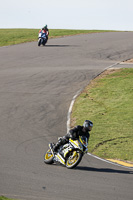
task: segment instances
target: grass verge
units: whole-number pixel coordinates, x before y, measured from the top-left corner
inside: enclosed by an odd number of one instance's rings
[[[5,46],[17,44],[22,43],[36,41],[38,40],[38,35],[39,29],[0,29],[0,46]],[[50,33],[49,38],[61,37],[64,36],[71,35],[91,33],[109,32],[111,32],[112,31],[102,30],[76,30],[58,29],[50,29],[49,31]]]
[[[15,199],[10,199],[6,197],[2,196],[0,196],[0,200],[13,200]]]
[[[103,73],[95,79],[88,85],[77,99],[74,105],[71,117],[71,127],[78,124],[82,124],[85,119],[89,119],[94,122],[94,126],[91,135],[89,143],[89,152],[90,152],[98,156],[103,158],[114,159],[118,159],[126,161],[133,161],[133,70],[132,68],[126,69],[108,70]]]

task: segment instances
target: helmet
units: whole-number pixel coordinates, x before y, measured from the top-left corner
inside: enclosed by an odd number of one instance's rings
[[[83,124],[84,129],[87,131],[91,131],[92,127],[93,127],[93,123],[89,120],[85,120]]]
[[[45,25],[42,29],[42,30],[47,29],[47,25]]]

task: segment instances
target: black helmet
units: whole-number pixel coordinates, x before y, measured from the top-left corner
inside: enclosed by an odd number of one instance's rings
[[[92,127],[93,127],[93,123],[89,120],[85,120],[83,124],[84,129],[87,131],[91,131]]]

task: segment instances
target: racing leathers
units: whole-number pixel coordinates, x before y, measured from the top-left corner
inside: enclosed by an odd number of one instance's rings
[[[42,28],[43,29],[39,30],[39,33],[44,34],[46,34],[46,37],[48,41],[49,30],[45,28],[46,29]]]
[[[60,138],[59,139],[57,143],[55,145],[53,149],[55,152],[59,149],[60,146],[65,144],[69,142],[69,138],[73,139],[74,140],[78,139],[80,135],[81,136],[85,136],[87,139],[88,141],[90,136],[89,131],[85,130],[85,129],[84,127],[79,125],[80,126],[77,126],[72,129],[64,136]]]

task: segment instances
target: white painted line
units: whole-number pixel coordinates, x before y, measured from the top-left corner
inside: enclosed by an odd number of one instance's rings
[[[90,153],[87,153],[88,155],[92,157],[100,160],[111,164],[114,165],[119,166],[124,168],[131,169],[133,170],[133,168],[131,167],[129,167],[115,163],[101,158]]]
[[[70,118],[73,106],[76,99],[83,89],[84,88],[80,89],[72,99],[72,101],[71,101],[67,116],[67,134],[69,132],[70,128]],[[116,63],[112,65],[108,67],[107,67],[100,73],[94,77],[94,79],[106,70],[110,68],[112,68],[120,63]]]
[[[128,63],[124,62],[119,63],[122,65],[133,65],[133,63],[126,62]]]
[[[117,63],[116,63],[107,67],[103,70],[104,71],[100,73],[102,73],[106,70],[110,68],[116,67],[115,66],[120,64],[120,62],[119,62]]]
[[[70,105],[67,116],[67,134],[69,132],[70,128],[70,118],[72,111],[73,106],[76,99],[80,93],[81,93],[82,89],[80,89],[73,98],[70,104]]]
[[[69,132],[70,128],[70,118],[73,106],[76,99],[83,89],[80,89],[73,98],[70,105],[67,116],[67,134]],[[105,162],[110,163],[110,164],[119,166],[124,168],[131,169],[133,170],[133,168],[124,166],[110,161],[106,160],[96,156],[89,153],[86,153],[89,155],[95,158]],[[110,66],[105,68],[102,72],[95,77],[94,78],[94,79],[106,70],[110,68],[114,68],[113,67],[120,64],[120,62],[118,63],[116,63]]]

